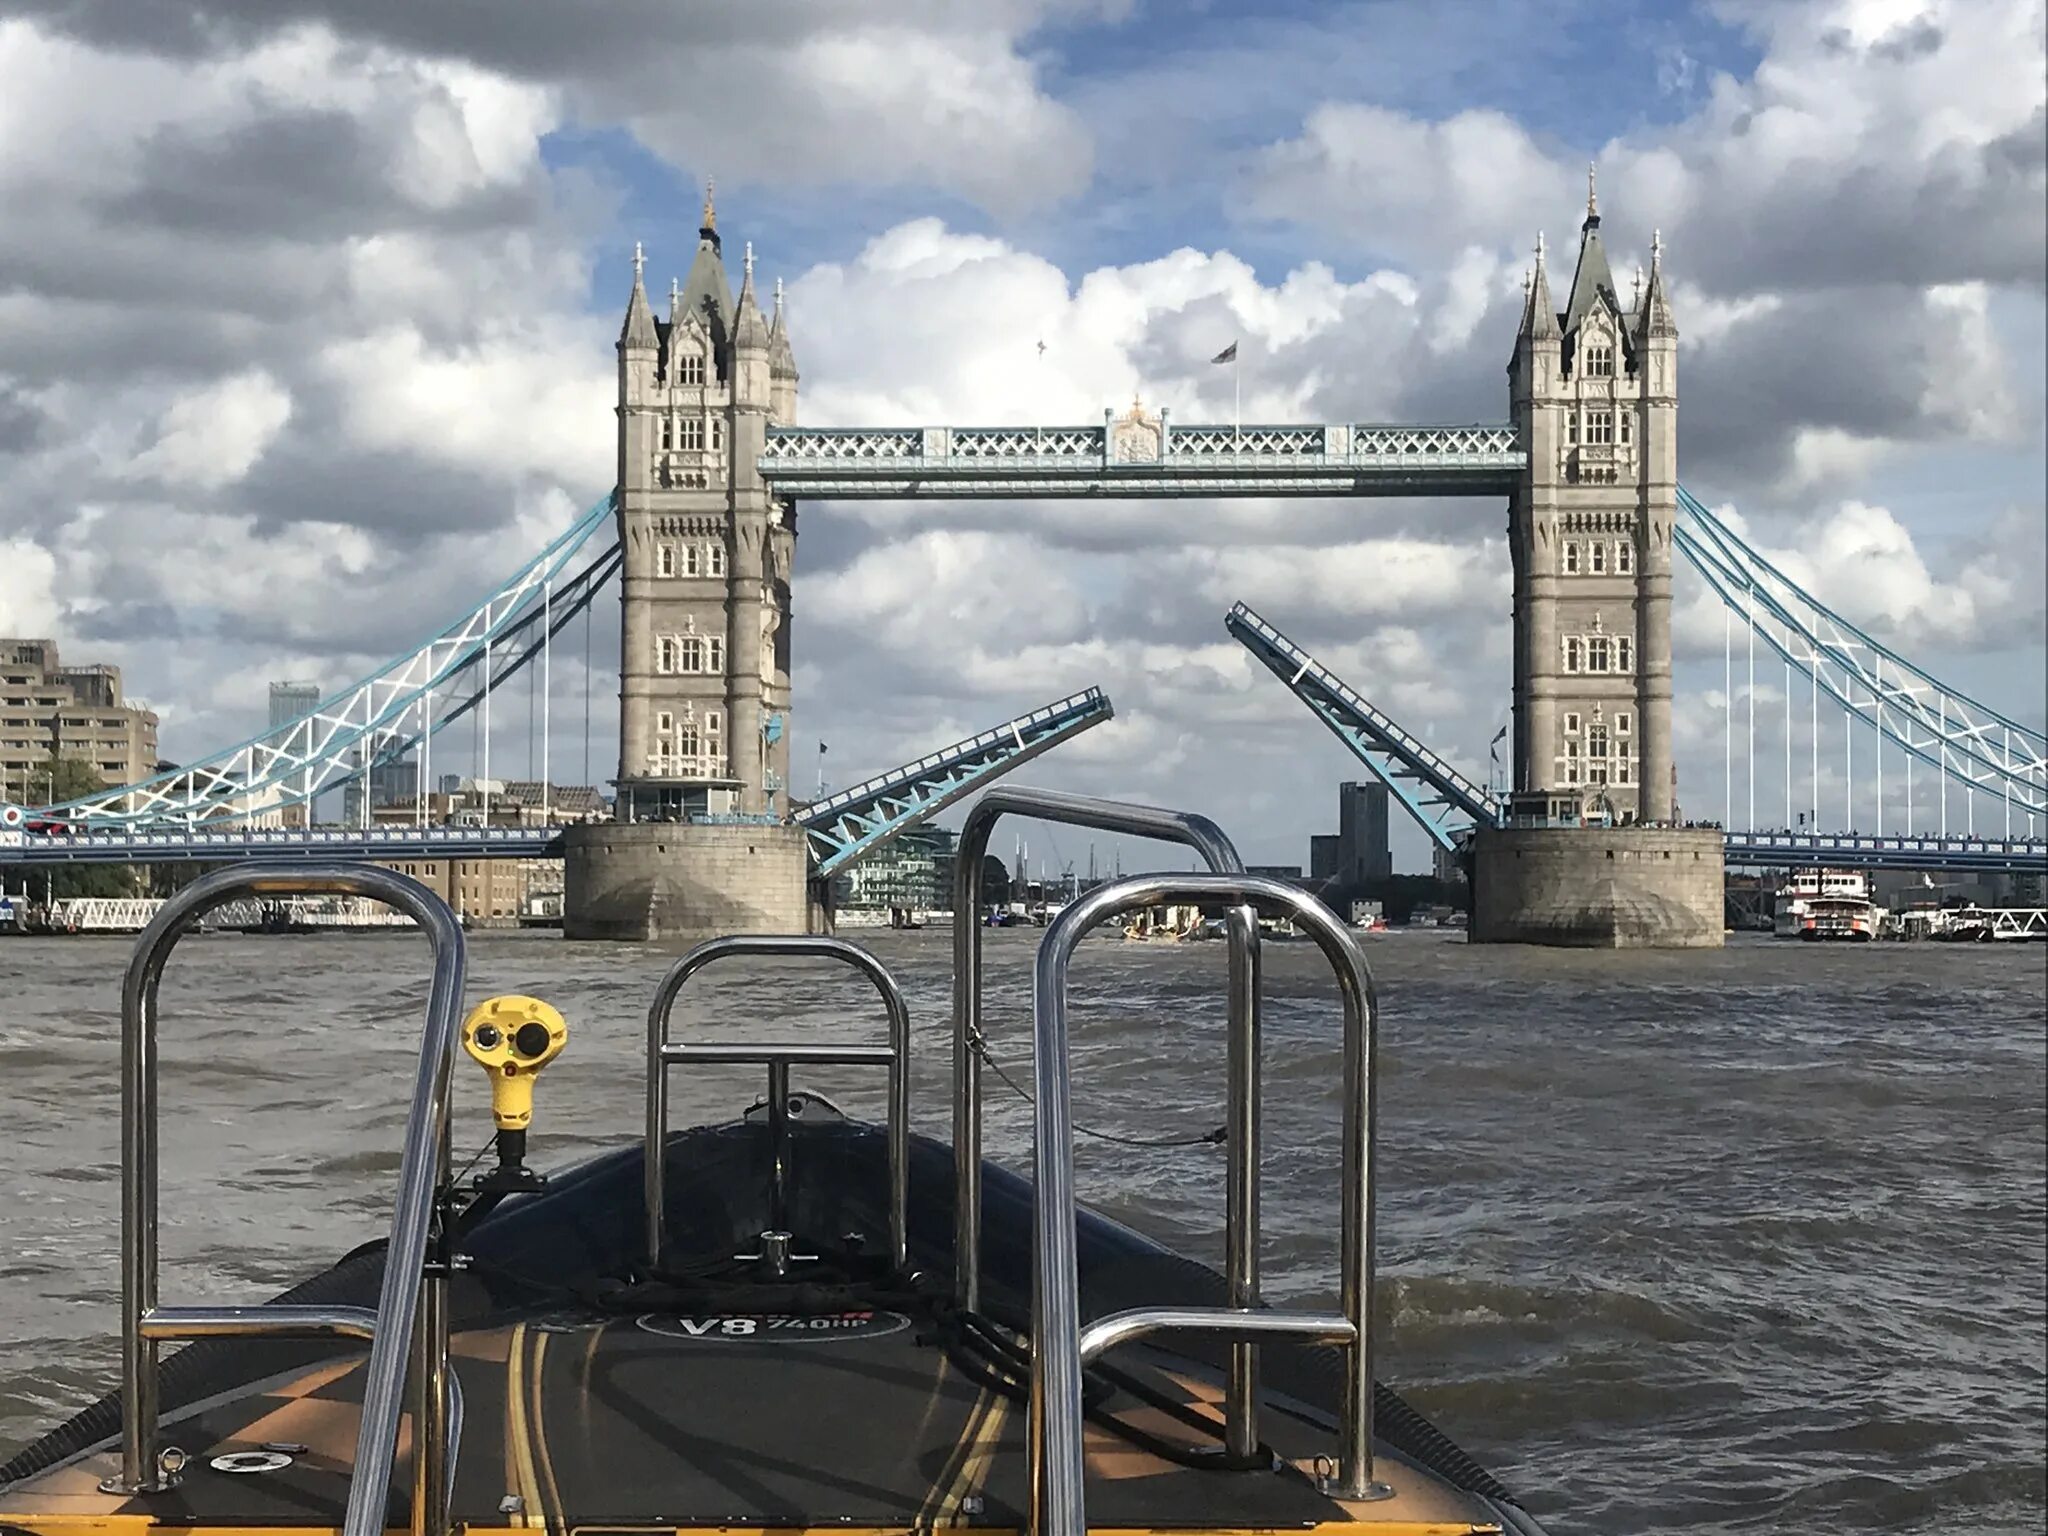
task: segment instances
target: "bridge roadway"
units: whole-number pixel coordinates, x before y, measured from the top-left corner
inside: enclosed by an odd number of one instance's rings
[[[559,856],[562,827],[382,827],[369,828],[108,830],[74,834],[0,833],[0,864],[238,862],[247,860],[496,858],[525,859]],[[1971,836],[1890,836],[1772,831],[1726,833],[1726,862],[1730,868],[1811,867],[2048,871],[2048,839]],[[739,816],[706,820],[760,821]]]

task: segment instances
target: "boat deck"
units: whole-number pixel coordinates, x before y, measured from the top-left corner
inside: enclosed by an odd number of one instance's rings
[[[925,1326],[902,1313],[875,1311],[822,1316],[618,1316],[559,1309],[456,1334],[453,1349],[465,1401],[452,1513],[468,1529],[517,1528],[619,1532],[755,1528],[861,1530],[946,1525],[1017,1529],[1025,1523],[1024,1403],[977,1383]],[[103,1447],[0,1491],[0,1530],[72,1535],[150,1523],[194,1530],[338,1529],[354,1450],[363,1356],[355,1351],[166,1416],[164,1441],[190,1456],[178,1489],[138,1499],[100,1493],[97,1482],[118,1470],[118,1452]],[[1312,1472],[1333,1447],[1327,1431],[1284,1407],[1264,1414],[1263,1433],[1281,1461],[1275,1470],[1231,1471],[1175,1464],[1094,1423],[1087,1440],[1089,1514],[1092,1528],[1209,1531],[1308,1529],[1363,1521],[1390,1533],[1498,1531],[1491,1509],[1382,1446],[1376,1470],[1396,1496],[1369,1504],[1340,1504],[1317,1491]],[[1119,1353],[1128,1368],[1212,1418],[1221,1388],[1205,1368],[1138,1346]],[[1126,1423],[1181,1444],[1201,1438],[1168,1414],[1121,1394],[1104,1404]],[[218,1458],[265,1451],[275,1470],[236,1471],[214,1466]],[[404,1526],[404,1475],[398,1478],[389,1524]]]

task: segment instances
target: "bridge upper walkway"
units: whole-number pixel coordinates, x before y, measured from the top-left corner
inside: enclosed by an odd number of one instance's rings
[[[1175,425],[1167,412],[1136,419],[1106,413],[1102,425],[1048,427],[770,428],[756,466],[765,480],[787,493],[822,499],[1133,498],[1243,495],[1326,497],[1507,494],[1528,458],[1512,425],[1480,423],[1415,426],[1330,424]]]

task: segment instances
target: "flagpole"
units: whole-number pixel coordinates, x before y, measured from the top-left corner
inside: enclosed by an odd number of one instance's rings
[[[1233,453],[1242,452],[1241,427],[1241,359],[1237,352],[1237,343],[1233,343],[1234,418],[1233,427]]]

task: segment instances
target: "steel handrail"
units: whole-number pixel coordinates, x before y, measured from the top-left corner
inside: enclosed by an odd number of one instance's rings
[[[416,1367],[412,1516],[413,1536],[445,1533],[454,1458],[448,1428],[460,1412],[458,1386],[449,1370],[445,1276],[427,1274],[427,1251],[449,1165],[450,1084],[466,967],[466,950],[460,923],[444,901],[407,876],[373,866],[315,866],[286,871],[245,864],[205,875],[168,900],[138,940],[122,986],[123,1162],[122,1304],[123,1328],[122,1472],[101,1486],[125,1494],[162,1492],[176,1483],[160,1469],[157,1343],[170,1338],[265,1335],[370,1337],[363,1404],[343,1526],[344,1536],[382,1536],[408,1366]],[[406,913],[428,934],[434,965],[383,1276],[374,1313],[352,1308],[160,1308],[158,1304],[158,995],[163,969],[178,941],[210,910],[244,895],[368,895]]]
[[[1064,909],[1048,928],[1034,964],[1035,1132],[1033,1153],[1035,1188],[1029,1427],[1031,1536],[1085,1536],[1082,1375],[1085,1358],[1127,1337],[1169,1329],[1193,1328],[1241,1339],[1281,1332],[1340,1340],[1346,1357],[1339,1416],[1338,1472],[1330,1491],[1342,1499],[1373,1499],[1390,1491],[1373,1479],[1373,1341],[1377,1007],[1370,970],[1354,938],[1327,909],[1304,892],[1270,878],[1226,873],[1132,876],[1098,888]],[[1080,1317],[1066,981],[1079,940],[1098,924],[1133,910],[1170,902],[1257,908],[1283,914],[1313,937],[1336,972],[1343,1005],[1343,1144],[1340,1190],[1340,1317],[1286,1312],[1254,1319],[1246,1307],[1136,1310],[1099,1319],[1083,1334]]]
[[[899,1272],[907,1266],[910,1022],[907,1002],[894,976],[865,948],[828,936],[756,935],[719,937],[700,944],[678,959],[664,976],[649,1011],[643,1182],[646,1258],[650,1267],[658,1265],[665,1236],[665,1148],[667,1136],[667,1068],[681,1061],[766,1063],[770,1070],[769,1113],[773,1151],[771,1201],[779,1210],[786,1181],[787,1075],[790,1062],[887,1066],[890,1235],[892,1262]],[[745,956],[811,957],[841,960],[868,977],[882,998],[889,1022],[890,1043],[885,1047],[805,1042],[727,1042],[673,1043],[668,1038],[669,1019],[680,991],[693,975],[716,961]]]
[[[963,822],[955,854],[953,1017],[953,1142],[955,1165],[955,1299],[970,1311],[978,1305],[981,1226],[981,1054],[982,1049],[981,915],[983,862],[994,825],[1005,813],[1175,843],[1193,848],[1214,873],[1239,873],[1245,868],[1232,842],[1210,818],[1194,813],[1015,785],[997,785],[982,795]],[[1231,1307],[1256,1308],[1259,1299],[1260,1027],[1259,1013],[1260,961],[1257,927],[1249,908],[1233,907],[1228,914],[1229,964],[1227,1038],[1226,1280]],[[1233,1456],[1249,1455],[1257,1444],[1257,1348],[1250,1342],[1232,1344],[1225,1396],[1226,1447]]]

